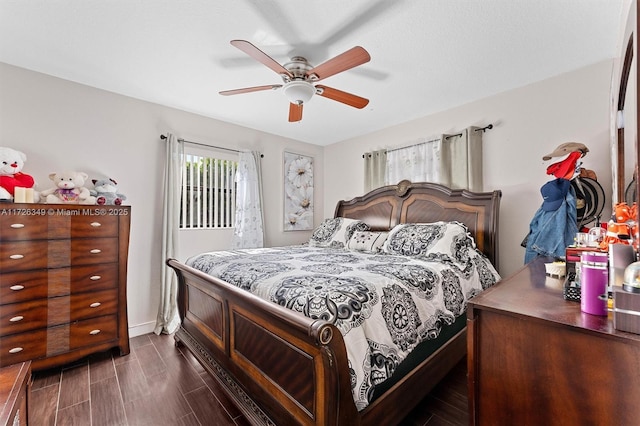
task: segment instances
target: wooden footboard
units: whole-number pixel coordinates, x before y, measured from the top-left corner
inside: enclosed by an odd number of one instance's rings
[[[182,325],[175,338],[190,350],[213,376],[219,379],[236,401],[246,417],[256,424],[316,424],[320,425],[358,424],[358,414],[351,395],[348,363],[343,339],[338,329],[326,321],[313,320],[258,298],[245,291],[170,259],[166,263],[176,271],[180,286],[178,300]]]

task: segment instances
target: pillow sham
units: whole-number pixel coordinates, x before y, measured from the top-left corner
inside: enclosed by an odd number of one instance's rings
[[[379,253],[382,249],[382,247],[388,236],[388,232],[359,231],[355,231],[347,243],[347,249],[355,251],[360,251],[370,253]]]
[[[475,248],[475,243],[466,226],[458,222],[442,222],[426,223],[398,224],[391,230],[383,247],[383,253],[410,256],[426,256],[435,254],[444,255],[457,259],[462,251],[467,247]]]
[[[366,231],[370,229],[368,225],[359,220],[338,217],[334,218],[325,219],[313,232],[309,242],[309,246],[316,247],[322,247],[345,248],[353,233],[357,230],[362,231]]]

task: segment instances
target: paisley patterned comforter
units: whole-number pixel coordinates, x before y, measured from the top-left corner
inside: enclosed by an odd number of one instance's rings
[[[250,249],[204,253],[187,260],[188,265],[251,292],[260,297],[299,312],[309,317],[324,319],[333,323],[343,334],[349,359],[353,397],[359,410],[365,408],[370,402],[375,386],[390,377],[397,366],[421,341],[437,337],[443,326],[453,323],[456,317],[465,313],[468,299],[497,282],[499,276],[487,259],[474,249],[461,260],[453,260],[447,256],[411,257],[378,253],[374,254],[343,249],[302,246]]]

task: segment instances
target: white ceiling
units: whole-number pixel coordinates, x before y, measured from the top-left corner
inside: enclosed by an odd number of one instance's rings
[[[317,145],[326,145],[388,127],[586,66],[616,56],[625,0],[169,0],[0,0],[0,61],[91,86]],[[222,90],[283,83],[276,73],[229,44],[232,39],[247,39],[283,65],[293,55],[304,56],[315,66],[359,44],[371,54],[371,62],[325,79],[322,84],[370,99],[369,106],[359,110],[317,95],[305,106],[302,122],[288,123],[288,103],[282,90],[257,92],[225,97],[217,93]]]

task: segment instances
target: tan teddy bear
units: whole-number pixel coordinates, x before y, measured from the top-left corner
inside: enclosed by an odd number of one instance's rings
[[[49,204],[84,204],[91,205],[96,204],[96,198],[90,195],[90,190],[84,187],[85,182],[88,178],[87,174],[83,172],[69,171],[59,173],[52,173],[48,176],[54,183],[56,187],[45,190],[40,193],[41,200]]]

